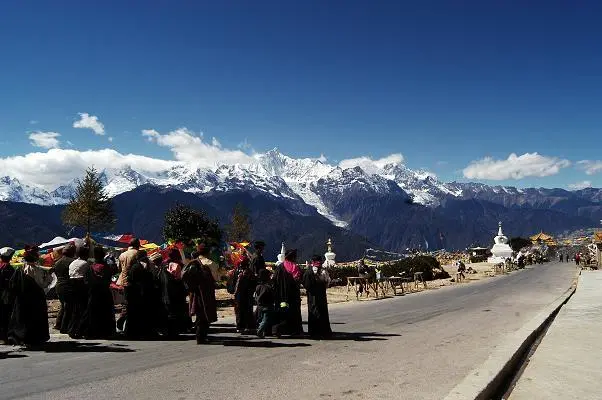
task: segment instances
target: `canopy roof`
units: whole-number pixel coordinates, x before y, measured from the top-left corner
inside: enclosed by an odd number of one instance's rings
[[[530,238],[532,241],[536,241],[540,240],[543,241],[554,240],[553,237],[547,234],[542,231],[542,232],[539,233],[530,237]]]

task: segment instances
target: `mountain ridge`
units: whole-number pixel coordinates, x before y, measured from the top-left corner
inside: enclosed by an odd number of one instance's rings
[[[212,168],[200,168],[190,164],[179,163],[159,172],[137,171],[129,167],[99,171],[107,194],[114,199],[131,193],[131,197],[138,196],[138,188],[151,188],[156,193],[181,192],[210,203],[218,199],[238,199],[243,202],[261,198],[261,204],[271,204],[273,208],[280,209],[291,221],[297,218],[322,218],[327,224],[317,223],[319,233],[335,229],[344,229],[388,251],[403,251],[405,247],[462,248],[474,242],[487,244],[499,221],[515,225],[517,233],[524,234],[544,229],[554,233],[586,225],[597,226],[602,217],[602,189],[589,188],[575,191],[561,189],[523,188],[467,182],[440,182],[437,177],[427,171],[414,171],[399,163],[378,164],[362,160],[346,168],[310,158],[292,159],[275,149],[254,157],[255,162],[248,164],[222,164]],[[35,204],[49,206],[65,204],[75,192],[76,182],[69,182],[51,191],[31,186],[13,177],[0,177],[0,201]],[[223,219],[229,213],[218,203]],[[270,210],[264,209],[264,215],[269,216]],[[270,235],[271,231],[265,229],[264,234]]]

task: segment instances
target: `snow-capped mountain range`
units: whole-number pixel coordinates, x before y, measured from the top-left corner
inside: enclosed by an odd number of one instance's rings
[[[212,169],[198,167],[183,163],[176,163],[170,168],[163,171],[151,173],[130,168],[108,169],[101,172],[107,194],[112,197],[132,190],[142,185],[152,185],[157,187],[174,189],[203,196],[231,191],[257,191],[276,198],[301,202],[314,208],[336,226],[346,227],[349,219],[342,210],[341,203],[346,202],[345,210],[349,209],[349,198],[355,199],[359,196],[406,196],[410,202],[437,209],[446,199],[454,198],[458,199],[479,198],[509,207],[528,205],[539,206],[554,205],[554,199],[565,198],[569,192],[558,189],[521,189],[503,186],[493,186],[477,183],[440,182],[431,172],[410,169],[400,163],[392,163],[382,166],[358,161],[356,166],[345,168],[309,158],[295,159],[274,149],[263,154],[256,155],[250,164],[220,165]],[[0,200],[45,205],[66,204],[75,192],[76,182],[70,182],[51,191],[32,186],[9,176],[0,177]],[[592,193],[584,191],[582,195],[590,202],[600,197],[600,189],[592,189]]]
[[[457,187],[440,182],[433,174],[423,171],[414,171],[401,164],[389,164],[381,168],[375,167],[367,168],[360,166],[345,169],[313,159],[297,159],[289,157],[274,149],[255,157],[255,163],[241,165],[219,165],[216,169],[199,168],[189,165],[179,164],[167,170],[156,173],[136,171],[129,167],[121,169],[108,169],[101,172],[107,194],[112,197],[146,184],[175,189],[193,193],[208,193],[214,191],[226,191],[240,189],[255,189],[276,197],[299,199],[311,206],[339,226],[344,226],[345,222],[340,220],[330,212],[320,195],[320,187],[328,187],[342,194],[351,186],[360,187],[367,191],[378,193],[388,192],[392,183],[410,195],[416,203],[436,207],[443,195],[449,194],[458,196],[462,193]],[[0,200],[30,203],[42,205],[54,205],[67,203],[75,191],[76,181],[70,182],[52,191],[34,187],[9,176],[0,177]]]
[[[345,168],[314,159],[297,159],[286,156],[275,149],[254,157],[251,163],[200,168],[187,163],[173,163],[164,170],[152,172],[136,170],[129,167],[100,171],[107,195],[115,197],[118,225],[113,233],[134,232],[152,240],[162,240],[162,219],[165,212],[174,202],[183,202],[203,209],[223,224],[227,224],[234,206],[241,201],[247,205],[254,221],[253,234],[266,240],[272,249],[279,249],[282,241],[310,252],[321,247],[316,242],[331,237],[337,241],[337,253],[349,257],[359,257],[367,246],[397,252],[417,247],[461,249],[472,244],[488,245],[497,230],[498,221],[502,221],[509,235],[526,237],[542,230],[552,234],[580,228],[598,226],[602,216],[602,189],[590,188],[574,191],[555,189],[494,186],[478,183],[441,182],[430,172],[413,170],[400,163],[378,164],[362,158],[354,163],[345,162]],[[77,182],[71,182],[50,191],[20,181],[13,176],[0,177],[0,221],[6,229],[0,232],[0,243],[13,245],[46,240],[53,235],[65,235],[58,208],[41,209],[28,203],[40,205],[58,205],[67,203],[75,192]]]

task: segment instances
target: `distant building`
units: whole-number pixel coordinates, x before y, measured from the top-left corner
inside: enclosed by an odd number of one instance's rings
[[[541,232],[537,234],[530,237],[531,242],[535,245],[540,245],[544,244],[548,246],[549,247],[556,247],[557,243],[553,237],[541,231]]]

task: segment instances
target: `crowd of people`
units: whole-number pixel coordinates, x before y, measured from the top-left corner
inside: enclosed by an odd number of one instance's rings
[[[304,334],[301,315],[301,285],[306,289],[308,307],[308,328],[310,337],[317,339],[330,337],[332,333],[328,313],[326,291],[331,281],[323,264],[322,256],[316,255],[312,257],[311,265],[304,272],[297,263],[297,249],[287,250],[283,263],[277,263],[271,271],[267,269],[263,255],[265,244],[260,241],[254,244],[256,252],[249,258],[243,258],[238,267],[230,272],[227,285],[228,291],[234,295],[237,332],[248,333],[255,331],[261,337],[272,334],[279,337],[284,335],[299,336]],[[253,307],[254,303],[258,304],[254,313]]]
[[[577,252],[573,255],[560,253],[558,255],[560,263],[561,262],[565,261],[567,262],[574,261],[576,265],[586,265],[586,266],[591,264],[596,260],[589,254],[585,254]]]
[[[216,286],[221,277],[227,277],[227,291],[233,295],[236,318],[236,330],[242,334],[255,334],[260,337],[271,336],[304,336],[301,314],[301,285],[306,289],[308,304],[308,332],[311,338],[324,339],[331,336],[326,293],[330,280],[320,256],[313,256],[310,267],[303,271],[297,263],[297,250],[287,251],[283,262],[276,264],[272,270],[268,269],[263,254],[265,244],[259,241],[254,244],[255,252],[242,257],[230,271],[223,270],[217,262],[211,259],[209,248],[201,243],[189,255],[174,246],[165,254],[158,252],[149,255],[141,249],[139,240],[134,238],[118,257],[101,246],[85,241],[77,247],[73,242],[53,251],[53,264],[49,267],[41,265],[39,250],[36,246],[25,246],[22,266],[14,267],[10,262],[16,250],[8,247],[0,249],[0,342],[16,345],[38,345],[50,340],[46,291],[54,285],[60,306],[53,328],[75,339],[108,339],[120,334],[130,339],[171,338],[184,333],[195,332],[197,344],[206,343],[210,330],[210,324],[217,321]],[[114,299],[111,287],[112,277],[118,274],[116,286],[124,293],[121,311],[116,319]]]

